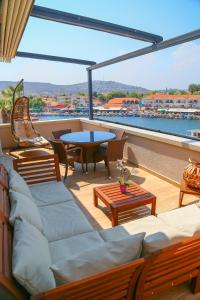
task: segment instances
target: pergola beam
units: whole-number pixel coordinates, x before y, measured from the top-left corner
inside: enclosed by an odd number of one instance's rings
[[[69,58],[56,56],[40,54],[25,52],[20,52],[19,50],[16,54],[16,56],[26,58],[36,59],[52,61],[68,63],[78,64],[85,65],[93,65],[97,63],[93,61],[84,60],[80,59]]]
[[[142,31],[124,26],[119,25],[108,22],[103,21],[78,15],[57,10],[39,6],[35,5],[34,4],[31,14],[32,17],[40,18],[43,19],[57,22],[86,28],[105,32],[126,37],[141,40],[146,42],[155,43],[161,42],[163,39],[161,36]]]
[[[97,64],[93,66],[87,68],[87,70],[93,70],[108,66],[113,64],[137,57],[157,51],[161,50],[174,46],[191,41],[200,38],[200,29],[193,31],[176,37],[160,42],[160,43],[149,46],[120,56],[114,58]]]

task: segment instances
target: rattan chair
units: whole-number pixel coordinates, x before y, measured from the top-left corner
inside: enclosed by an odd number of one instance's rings
[[[68,169],[69,165],[73,165],[75,161],[76,162],[80,162],[81,149],[77,148],[73,150],[66,150],[66,149],[63,142],[59,140],[56,140],[49,138],[49,142],[51,143],[54,153],[55,154],[57,154],[59,160],[59,164],[60,163],[65,165],[65,169],[64,182],[67,177],[68,171]]]
[[[128,138],[129,137],[125,136],[122,139],[118,140],[113,140],[108,142],[107,147],[101,147],[101,145],[95,153],[94,151],[94,171],[96,171],[96,163],[101,162],[99,161],[104,161],[107,169],[108,174],[108,178],[111,178],[110,166],[109,163],[115,161],[123,159],[123,154],[124,146]]]
[[[53,134],[54,139],[59,140],[62,135],[67,134],[72,132],[71,129],[72,128],[67,128],[65,129],[64,129],[56,131],[52,131],[52,136]],[[75,145],[74,145],[69,144],[65,145],[65,147],[67,150],[77,148]]]
[[[13,106],[11,117],[11,129],[13,138],[16,143],[17,143],[18,147],[45,147],[49,145],[49,142],[42,136],[37,132],[33,126],[30,116],[29,109],[29,98],[23,96],[23,97],[18,98],[15,102]]]

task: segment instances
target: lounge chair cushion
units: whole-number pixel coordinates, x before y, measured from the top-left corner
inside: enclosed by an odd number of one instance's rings
[[[39,206],[43,206],[51,204],[61,203],[66,201],[70,201],[74,199],[72,195],[62,182],[52,181],[47,183],[42,183],[30,185],[30,189],[35,201],[38,207]]]
[[[67,202],[59,203],[57,204],[44,206],[39,208],[40,213],[41,217],[43,223],[44,233],[47,238],[49,242],[66,238],[79,234],[87,232],[94,231],[92,227],[74,201],[69,201]]]
[[[184,232],[190,236],[192,236],[196,235],[200,233],[200,208],[195,204],[191,205],[189,205],[185,207],[162,213],[158,215],[159,220],[163,221],[164,223],[173,228],[179,229],[180,230]]]
[[[55,288],[55,280],[51,270],[50,269],[51,262],[48,244],[47,240],[38,229],[33,226],[24,220],[18,218],[15,223],[14,229],[13,266],[13,274],[16,279],[31,295],[35,295],[53,288]]]
[[[140,257],[142,246],[142,241],[144,237],[145,233],[141,233],[136,235],[127,237],[117,241],[109,242],[102,243],[102,244],[77,254],[68,257],[64,260],[62,260],[51,266],[52,271],[53,270],[57,285],[85,278],[110,269],[121,264],[129,262]]]
[[[117,226],[113,228],[103,230],[99,232],[102,237],[105,241],[113,241],[134,234],[145,231],[146,233],[143,243],[142,255],[147,255],[152,253],[158,250],[179,242],[183,240],[189,236],[188,234],[177,229],[172,228],[154,216],[149,216],[144,218],[136,220]]]
[[[16,192],[11,190],[9,190],[10,199],[11,203],[11,209],[10,213],[9,220],[12,225],[14,225],[15,219],[18,217],[22,217],[42,232],[43,230],[43,226],[42,222],[38,208],[31,198],[21,193]]]
[[[12,189],[12,190],[23,194],[30,198],[32,197],[29,187],[23,178],[14,170],[10,170],[9,175],[9,188]]]
[[[52,263],[55,263],[61,260],[63,260],[73,255],[81,253],[84,249],[84,251],[91,248],[91,247],[95,247],[103,243],[104,243],[104,241],[100,236],[98,232],[94,231],[95,232],[89,232],[80,234],[69,238],[56,241],[52,242],[49,243],[49,247],[51,256]]]

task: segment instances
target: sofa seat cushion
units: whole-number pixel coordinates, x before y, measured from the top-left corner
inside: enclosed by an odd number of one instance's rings
[[[180,230],[184,232],[190,236],[194,236],[195,235],[200,234],[200,208],[195,204],[191,205],[190,205],[170,211],[162,213],[158,215],[159,220],[160,220],[169,226]]]
[[[145,233],[140,233],[140,234],[129,236],[120,240],[115,241],[111,242],[105,242],[97,246],[66,258],[52,265],[51,268],[53,271],[56,280],[56,284],[59,285],[68,282],[79,280],[99,273],[110,269],[121,264],[127,263],[131,261],[140,257],[142,246],[142,241],[144,237]]]
[[[55,263],[59,261],[67,258],[73,255],[76,255],[92,247],[95,247],[104,243],[104,241],[96,230],[93,232],[89,232],[80,234],[69,238],[51,242],[50,241],[49,246],[51,257],[52,263]]]
[[[25,181],[22,176],[21,176],[13,169],[12,168],[9,172],[9,188],[16,192],[21,193],[31,198],[32,196],[31,192],[28,185]]]
[[[39,230],[24,220],[18,218],[15,223],[14,229],[13,252],[13,274],[17,281],[28,291],[30,295],[36,295],[47,290],[55,288],[55,280],[52,272],[50,269],[51,261],[49,249],[47,240]]]
[[[185,239],[190,235],[177,229],[172,228],[154,216],[149,216],[144,218],[139,219],[117,226],[113,228],[106,229],[99,232],[102,237],[105,241],[112,241],[117,240],[121,238],[141,232],[146,232],[146,234],[143,242],[143,246],[142,255],[148,255],[158,250],[179,242]]]
[[[66,238],[79,234],[92,231],[94,230],[88,221],[74,201],[70,201],[61,203],[39,207],[41,217],[43,224],[43,231],[49,242]]]
[[[39,206],[43,206],[53,204],[60,203],[72,200],[74,199],[72,194],[71,193],[65,186],[62,182],[53,181],[46,183],[42,183],[31,185],[30,184],[30,189],[35,201],[38,207]]]
[[[11,208],[9,218],[10,223],[13,225],[17,217],[22,217],[42,232],[43,230],[43,226],[38,207],[36,205],[32,200],[33,199],[21,193],[16,192],[11,190],[9,190],[10,199],[11,203]]]

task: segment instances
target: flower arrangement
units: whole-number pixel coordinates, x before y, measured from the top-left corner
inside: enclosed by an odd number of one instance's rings
[[[120,184],[120,189],[122,193],[125,193],[126,192],[126,188],[131,185],[132,181],[129,179],[132,173],[128,168],[124,166],[124,162],[122,160],[118,160],[117,163],[117,169],[121,170],[120,171],[120,175],[117,179],[117,180]]]

